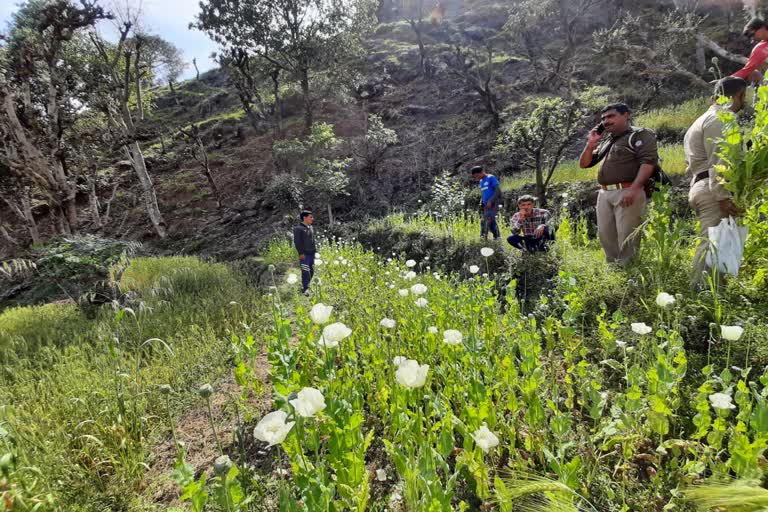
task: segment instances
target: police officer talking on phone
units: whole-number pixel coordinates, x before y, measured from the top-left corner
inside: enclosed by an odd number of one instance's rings
[[[656,136],[651,130],[630,126],[630,111],[626,104],[613,104],[604,108],[601,113],[601,123],[589,132],[586,145],[580,157],[580,168],[590,168],[602,162],[598,175],[599,189],[596,210],[599,237],[608,262],[624,266],[633,259],[639,247],[640,236],[633,233],[642,223],[646,201],[644,186],[654,173],[658,160]]]

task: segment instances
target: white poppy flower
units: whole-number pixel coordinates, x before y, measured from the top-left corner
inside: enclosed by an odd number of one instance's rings
[[[298,278],[296,274],[294,273],[289,273],[286,278],[287,283],[290,284],[294,284],[298,282]]]
[[[740,326],[729,326],[721,325],[721,336],[725,339],[729,341],[736,341],[740,339],[743,334],[744,329]]]
[[[403,356],[395,356],[392,361],[394,365],[399,367],[399,366],[407,361],[407,357]]]
[[[655,302],[659,307],[665,308],[673,305],[676,301],[675,297],[666,292],[662,292],[657,295]]]
[[[408,280],[412,280],[416,278],[417,274],[413,271],[408,271],[404,276],[405,279]]]
[[[395,375],[396,381],[401,385],[410,389],[419,388],[425,385],[427,374],[428,376],[429,365],[421,365],[415,360],[407,360],[400,364]]]
[[[416,264],[417,264],[415,260],[410,259],[408,260],[407,260],[405,264],[408,268],[412,268],[416,266]]]
[[[494,249],[487,247],[483,247],[480,252],[482,256],[487,258],[491,256],[495,253]]]
[[[644,323],[631,323],[631,330],[637,334],[641,335],[645,335],[651,333],[653,329],[649,326]]]
[[[296,413],[303,417],[308,418],[314,417],[319,412],[325,409],[326,405],[323,394],[318,389],[310,387],[306,387],[297,393],[297,398],[289,401],[296,411]]]
[[[469,268],[469,272],[472,274],[476,274],[479,272],[480,268],[476,265],[471,265]]]
[[[418,283],[412,286],[411,285],[410,291],[415,295],[421,295],[427,292],[427,288],[424,284]]]
[[[379,325],[382,327],[390,329],[394,328],[396,325],[396,321],[392,319],[386,318],[385,318],[380,321]]]
[[[398,292],[400,296],[405,297],[409,295],[409,293],[408,289],[399,289]]]
[[[719,410],[726,410],[735,409],[736,407],[733,403],[730,395],[723,393],[715,393],[709,396],[709,400],[713,408]]]
[[[619,348],[623,348],[627,347],[627,343],[625,341],[617,340],[616,339],[615,343]]]
[[[499,445],[499,438],[492,432],[488,428],[486,424],[483,424],[479,429],[474,432],[471,436],[479,447],[487,454],[492,449]]]
[[[461,344],[463,340],[463,335],[459,330],[449,329],[443,332],[443,342],[447,344],[455,346]]]
[[[317,266],[323,265],[323,261],[320,259],[316,259],[314,263]]]
[[[313,306],[309,312],[309,316],[313,323],[320,325],[322,325],[328,322],[334,306],[327,306],[322,303],[318,303]]]
[[[422,297],[416,300],[415,303],[416,306],[422,308],[426,307],[428,304],[428,303],[427,299]]]
[[[340,322],[327,325],[323,330],[322,337],[328,347],[328,343],[335,344],[335,346],[344,339],[348,337],[353,332],[346,325]]]
[[[433,326],[429,326],[431,327],[428,327],[428,332],[432,334],[436,334],[439,332],[437,327]]]
[[[321,257],[320,253],[316,252],[315,254],[315,258],[318,259],[322,258]]]
[[[269,447],[283,442],[293,426],[296,422],[286,422],[287,414],[285,411],[279,410],[268,414],[261,419],[254,430],[254,437],[261,441],[267,442]]]

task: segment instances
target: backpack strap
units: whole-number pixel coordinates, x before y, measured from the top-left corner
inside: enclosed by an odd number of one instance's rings
[[[634,144],[635,136],[643,132],[648,131],[652,133],[652,131],[646,128],[640,127],[635,127],[631,127],[631,132],[628,139],[628,147],[629,151],[636,155],[637,151]]]

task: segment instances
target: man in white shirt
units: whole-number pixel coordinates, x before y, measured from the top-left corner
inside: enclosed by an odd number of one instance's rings
[[[721,109],[729,109],[736,114],[744,108],[747,83],[744,79],[730,76],[719,80],[716,85],[712,106],[694,122],[687,132],[684,139],[684,148],[687,165],[687,172],[691,179],[691,185],[689,193],[689,203],[699,217],[701,241],[694,256],[694,285],[700,285],[706,282],[708,269],[704,258],[708,248],[708,228],[717,226],[724,217],[737,216],[740,212],[733,202],[729,191],[723,186],[722,179],[714,168],[719,162],[717,140],[723,136],[724,125],[717,115]],[[722,96],[728,98],[730,102],[721,106],[717,105],[717,99]]]

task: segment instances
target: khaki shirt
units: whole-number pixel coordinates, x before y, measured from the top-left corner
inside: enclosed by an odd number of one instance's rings
[[[611,141],[615,140],[608,153],[602,158],[603,163],[598,173],[598,183],[602,185],[609,185],[634,181],[642,164],[656,165],[658,161],[657,143],[655,134],[649,130],[641,128],[635,128],[615,138],[612,136],[597,147],[593,153],[592,166],[598,163],[607,146]],[[629,143],[630,135],[632,135],[633,148],[630,150]]]
[[[707,171],[710,191],[718,200],[723,200],[731,197],[730,192],[724,188],[721,179],[714,166],[722,162],[717,155],[718,147],[715,141],[723,136],[723,123],[718,117],[718,106],[712,106],[691,125],[684,137],[684,149],[687,166],[687,174],[693,179],[697,174]]]

